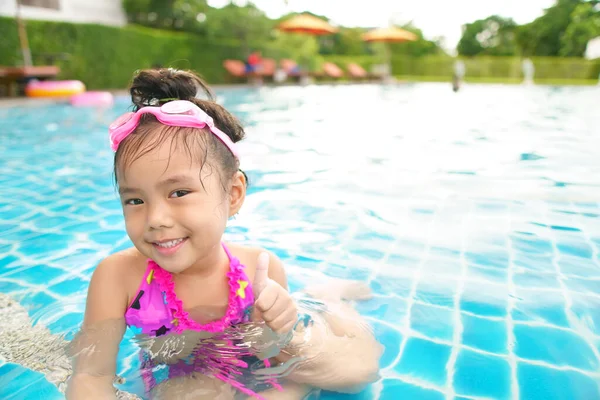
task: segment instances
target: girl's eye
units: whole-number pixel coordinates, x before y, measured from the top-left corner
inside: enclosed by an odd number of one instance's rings
[[[129,199],[125,201],[125,204],[128,205],[139,205],[143,204],[143,201],[140,199],[134,198],[136,199]]]
[[[182,197],[190,193],[190,191],[186,190],[177,190],[173,192],[172,192],[170,196],[172,198],[177,198]]]

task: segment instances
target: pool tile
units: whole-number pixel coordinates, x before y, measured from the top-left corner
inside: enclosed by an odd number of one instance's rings
[[[79,248],[68,253],[56,254],[49,258],[54,264],[58,264],[67,271],[71,269],[79,270],[83,267],[98,264],[104,256],[99,253],[97,249],[83,248]]]
[[[38,264],[25,267],[22,267],[11,271],[3,276],[15,279],[19,277],[25,282],[35,285],[39,285],[46,284],[50,281],[64,274],[64,270],[58,268],[54,268],[43,264]]]
[[[451,342],[453,337],[453,331],[454,327],[453,320],[453,311],[447,309],[434,307],[424,304],[415,303],[412,307],[411,312],[410,325],[412,329],[428,337],[435,339],[439,339]]]
[[[535,235],[527,235],[516,233],[510,234],[511,242],[511,246],[515,251],[525,253],[529,255],[549,255],[553,253],[552,243],[548,240],[539,236]]]
[[[517,270],[513,275],[513,281],[515,285],[520,287],[527,288],[543,288],[541,289],[551,288],[560,289],[560,284],[557,278],[556,273],[551,272],[549,273],[535,272],[526,270]]]
[[[71,224],[61,227],[61,231],[66,233],[73,234],[87,234],[104,231],[104,228],[100,224],[100,220],[96,221],[92,221],[75,223]]]
[[[50,286],[48,290],[49,290],[60,295],[67,296],[80,293],[87,291],[89,281],[83,280],[78,277],[72,277],[63,281]]]
[[[380,367],[385,368],[391,365],[399,353],[401,343],[403,336],[399,331],[385,324],[374,321],[370,323],[374,330],[375,337],[380,343],[385,344],[383,354],[380,361]]]
[[[366,389],[358,393],[351,393],[347,394],[327,391],[323,391],[319,394],[312,395],[307,398],[301,400],[371,400],[375,398],[375,396],[371,387],[367,387]],[[383,397],[379,399],[384,400]]]
[[[372,290],[376,293],[384,295],[394,295],[403,298],[408,298],[411,289],[413,276],[404,277],[400,276],[387,276],[381,273],[371,283]]]
[[[330,264],[325,267],[324,272],[329,276],[333,278],[364,281],[368,280],[372,272],[371,270],[367,269],[360,269],[352,268],[346,265],[334,264]]]
[[[460,307],[462,311],[470,312],[477,315],[495,317],[503,317],[506,315],[507,307],[508,287],[504,285],[493,285],[478,281],[465,281],[462,295],[460,301]]]
[[[34,229],[51,229],[72,223],[73,221],[72,219],[64,216],[53,216],[51,217],[43,213],[39,213],[27,219],[28,221],[32,222]]]
[[[41,291],[37,292],[30,292],[23,296],[18,299],[19,303],[27,309],[30,315],[31,315],[41,309],[55,303],[57,300],[49,295]]]
[[[577,318],[579,324],[594,333],[600,337],[600,297],[594,297],[572,292],[570,295],[572,300],[571,311]]]
[[[590,246],[586,241],[585,237],[580,233],[575,233],[571,234],[561,234],[560,240],[556,244],[558,251],[562,254],[570,255],[575,256],[586,258],[591,258],[593,254],[593,250]]]
[[[600,278],[600,265],[596,260],[566,255],[561,255],[558,261],[561,273],[566,275],[579,277],[582,278]]]
[[[54,234],[40,234],[19,243],[19,252],[26,255],[30,258],[37,259],[46,256],[53,255],[62,250],[66,250],[74,240],[73,236],[53,233]]]
[[[526,359],[542,361],[559,366],[569,366],[595,372],[600,366],[600,360],[597,359],[589,345],[582,338],[575,334],[568,331],[546,327],[538,327],[522,325],[517,325],[513,328],[516,342],[514,351],[517,356]]]
[[[67,314],[52,322],[46,325],[54,334],[59,332],[63,333],[72,332],[77,332],[79,329],[83,320],[83,312],[77,313],[73,312]]]
[[[30,208],[23,205],[13,204],[1,209],[0,210],[0,220],[6,220],[4,221],[11,220],[9,221],[21,219],[23,215],[28,214],[31,210]]]
[[[24,289],[24,286],[14,282],[10,282],[2,279],[2,277],[0,277],[0,293],[5,293],[9,294],[12,292],[16,292],[16,291]]]
[[[585,400],[600,399],[600,381],[579,373],[571,371],[562,371],[524,363],[518,363],[517,370],[517,379],[519,384],[520,396],[521,399],[542,400],[561,400],[565,399],[580,400]]]
[[[446,275],[453,278],[461,275],[462,271],[462,266],[460,261],[457,257],[455,258],[442,257],[434,256],[430,256],[423,264],[421,269],[423,273],[428,275],[435,276],[437,275],[440,276]]]
[[[461,348],[456,361],[454,380],[454,387],[457,394],[465,396],[478,396],[497,399],[508,399],[511,397],[510,388],[510,368],[508,362],[503,358],[485,355]]]
[[[462,344],[492,353],[503,354],[507,354],[507,338],[506,325],[505,321],[498,321],[462,314],[461,319],[463,327],[462,340]]]
[[[0,393],[10,394],[12,399],[33,399],[56,400],[64,399],[64,395],[62,395],[55,386],[47,381],[42,373],[32,371],[19,365],[11,363],[0,365],[0,387],[2,390]]]
[[[514,251],[514,257],[513,262],[516,267],[526,270],[535,272],[540,271],[550,273],[555,273],[555,267],[553,263],[553,254],[542,255],[538,254],[531,254],[518,251]]]
[[[126,232],[119,230],[104,230],[100,232],[91,233],[89,236],[92,241],[99,244],[112,245],[122,239],[126,236]]]
[[[565,312],[566,306],[564,297],[560,291],[544,291],[530,290],[522,288],[517,288],[512,316],[515,321],[533,321],[544,322],[555,325],[564,327],[568,327],[569,323]]]
[[[570,277],[563,278],[563,282],[568,289],[575,292],[584,294],[586,293],[594,295],[600,294],[600,279],[590,279]]]
[[[453,307],[454,303],[454,298],[457,288],[458,282],[453,279],[447,279],[431,277],[419,280],[415,297],[418,300],[422,302],[440,306]]]
[[[443,387],[446,383],[447,379],[447,372],[446,367],[452,348],[443,344],[439,344],[426,340],[412,337],[408,339],[399,363],[395,366],[394,370],[401,374],[411,376],[431,383],[439,387]]]
[[[7,255],[3,256],[5,257],[0,258],[0,276],[2,271],[6,269],[11,267],[12,265],[17,263],[20,262],[20,258],[17,257],[11,254]]]
[[[490,268],[482,267],[471,265],[467,271],[467,275],[469,279],[482,279],[492,283],[508,283],[508,269]]]
[[[503,251],[487,251],[485,252],[480,252],[476,253],[472,252],[467,252],[465,255],[469,267],[474,266],[480,266],[490,268],[497,268],[504,269],[508,267],[509,261],[509,256],[507,252]]]
[[[445,398],[444,394],[432,389],[427,389],[404,382],[398,379],[383,379],[383,389],[379,398],[382,400],[392,399],[413,400],[444,400]]]
[[[407,306],[406,301],[396,297],[384,297],[376,296],[367,300],[357,302],[355,306],[356,309],[361,315],[374,318],[394,324],[396,326],[401,326],[407,310]]]

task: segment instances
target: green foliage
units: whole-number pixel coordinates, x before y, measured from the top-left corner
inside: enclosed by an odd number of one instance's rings
[[[213,40],[219,40],[224,39],[228,40],[232,38],[242,43],[244,52],[248,53],[255,48],[267,47],[274,37],[273,34],[274,22],[266,16],[263,12],[250,2],[246,5],[241,7],[231,3],[220,9],[214,8],[210,8],[206,14],[206,30],[207,38]]]
[[[530,58],[535,66],[535,79],[574,79],[585,80],[592,79],[597,80],[600,72],[600,60],[587,60],[576,58],[539,57]],[[518,57],[480,56],[476,57],[459,57],[465,63],[466,78],[512,78],[522,80],[522,59]],[[394,56],[392,60],[393,75],[410,76],[451,76],[455,59],[447,56],[429,56],[417,58],[409,58]]]
[[[428,55],[438,55],[445,54],[438,40],[434,41],[425,39],[422,31],[410,23],[399,27],[405,30],[412,32],[417,36],[417,40],[403,43],[393,43],[389,45],[391,54],[394,55],[402,55],[406,57],[420,57]]]
[[[338,32],[336,34],[319,38],[320,47],[319,49],[319,53],[325,55],[334,54],[357,55],[363,55],[368,51],[367,46],[362,40],[361,36],[366,30],[362,28],[350,28],[340,27]]]
[[[569,56],[582,57],[585,53],[587,42],[595,37],[600,35],[600,10],[595,8],[591,3],[585,3],[577,6],[572,13],[570,22],[564,34],[561,38],[561,47],[559,52],[561,56]]]
[[[69,59],[57,63],[61,68],[60,78],[78,79],[83,81],[89,89],[100,88],[123,88],[127,86],[135,70],[158,65],[197,70],[211,83],[225,82],[226,73],[222,66],[223,59],[242,58],[239,42],[231,40],[221,40],[217,42],[203,38],[197,35],[165,31],[135,26],[120,28],[89,24],[62,23],[27,20],[27,30],[34,63],[39,65],[44,53],[65,52],[70,54]],[[0,65],[17,65],[22,62],[18,51],[19,45],[14,18],[0,18]]]
[[[494,15],[465,25],[462,36],[457,46],[458,54],[465,56],[485,55],[504,56],[515,55],[517,50],[515,39],[515,34],[516,24],[513,20]]]
[[[583,56],[587,42],[596,36],[600,35],[600,11],[597,7],[598,0],[556,0],[554,5],[546,9],[542,15],[529,23],[518,26],[512,20],[497,16],[493,16],[464,25],[463,34],[457,46],[457,53],[464,56],[487,55],[504,56],[511,55],[534,56],[570,56],[579,57]]]
[[[201,34],[169,31],[149,28],[133,25],[121,28],[90,24],[78,24],[29,20],[26,25],[34,62],[37,66],[44,62],[44,53],[69,53],[70,58],[56,62],[61,68],[60,79],[80,79],[90,88],[126,88],[135,70],[159,65],[199,71],[211,84],[227,81],[227,74],[222,65],[224,59],[244,59],[246,55],[242,41],[224,37],[208,37],[208,30]],[[345,70],[350,62],[356,62],[368,71],[376,64],[384,63],[384,45],[380,43],[370,45],[367,54],[319,55],[318,51],[321,38],[304,35],[295,35],[275,31],[268,40],[260,41],[249,34],[247,38],[249,48],[262,50],[263,56],[278,59],[291,58],[313,70],[318,69],[323,60],[334,62]],[[428,45],[434,54],[427,54],[424,47],[404,48],[408,43],[392,46],[392,70],[394,75],[450,77],[452,73],[454,59],[443,53],[439,53],[436,46]],[[536,79],[597,79],[600,72],[600,60],[591,61],[575,58],[532,57],[536,70]],[[462,58],[466,66],[466,77],[483,79],[494,78],[521,79],[521,59],[517,57],[480,56],[472,58]],[[0,65],[22,65],[16,22],[13,18],[0,17]],[[587,21],[589,9],[581,7],[573,14],[572,19],[583,23]],[[565,38],[576,37],[579,30],[565,33]],[[259,41],[254,44],[250,39]]]
[[[126,12],[129,21],[138,24],[155,28],[202,33],[205,29],[204,19],[209,7],[206,0],[123,0],[123,7]]]

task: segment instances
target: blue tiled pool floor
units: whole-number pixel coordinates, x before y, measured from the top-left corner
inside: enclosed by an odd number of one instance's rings
[[[372,85],[252,90],[222,90],[221,101],[249,125],[243,165],[252,182],[243,210],[229,225],[226,239],[267,247],[279,255],[286,265],[292,291],[328,277],[367,281],[375,294],[372,299],[355,304],[386,348],[381,361],[381,379],[359,395],[322,394],[321,399],[447,400],[451,399],[600,400],[600,189],[595,183],[599,175],[596,119],[587,89],[568,89],[474,86],[457,96],[443,85],[406,85],[397,90]],[[14,297],[30,310],[31,318],[57,334],[74,333],[82,320],[87,284],[95,266],[104,256],[129,246],[111,176],[111,154],[105,132],[107,123],[128,106],[123,99],[105,114],[58,105],[35,108],[0,109],[0,124],[7,132],[0,137],[0,291]],[[37,373],[0,361],[0,398],[61,398]],[[370,130],[371,139],[346,116],[355,99],[362,98],[364,114],[382,112],[382,126],[399,128]],[[130,346],[124,346],[118,372],[130,381],[123,388],[135,391],[137,365]],[[423,111],[437,109],[436,119]],[[521,157],[535,152],[539,157]]]

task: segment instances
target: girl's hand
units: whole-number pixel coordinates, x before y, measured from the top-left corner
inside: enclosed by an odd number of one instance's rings
[[[253,320],[257,321],[262,319],[273,331],[279,334],[284,334],[290,332],[294,327],[298,319],[297,307],[287,290],[268,276],[269,261],[269,257],[268,253],[264,252],[259,255],[253,285],[253,291],[255,300],[254,307]]]

